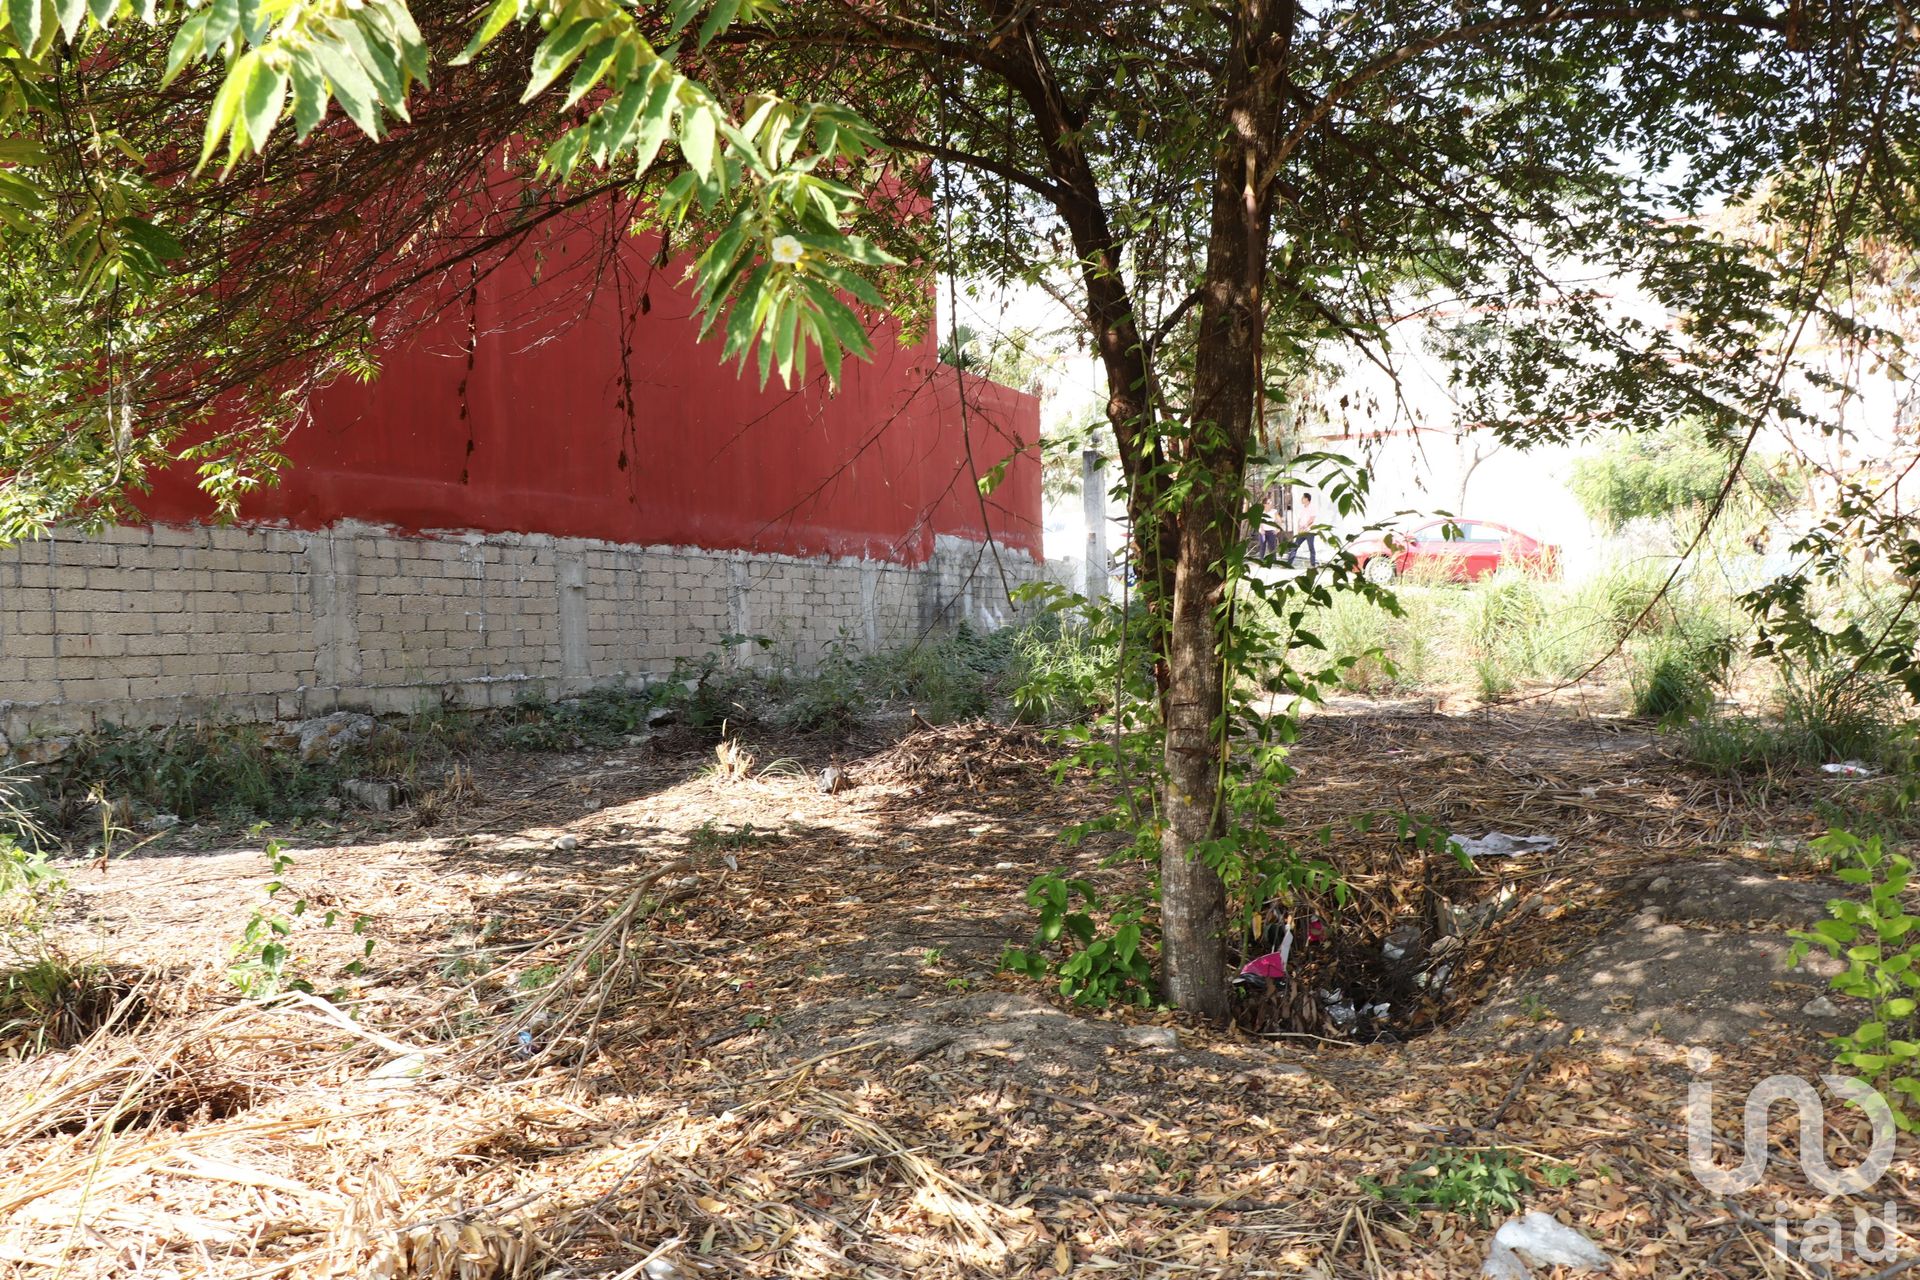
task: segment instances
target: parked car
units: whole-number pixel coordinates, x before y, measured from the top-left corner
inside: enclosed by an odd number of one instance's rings
[[[1558,572],[1559,548],[1492,521],[1462,518],[1450,522],[1458,527],[1461,537],[1450,540],[1443,535],[1449,521],[1439,518],[1405,531],[1358,541],[1349,548],[1369,580],[1383,585],[1408,572],[1461,582],[1478,581],[1506,565],[1549,576]]]

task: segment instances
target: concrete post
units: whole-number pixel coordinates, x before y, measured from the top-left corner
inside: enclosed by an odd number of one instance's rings
[[[1099,602],[1106,598],[1109,576],[1109,555],[1107,545],[1107,488],[1103,456],[1097,449],[1083,450],[1083,503],[1086,528],[1086,545],[1083,593],[1090,601]]]

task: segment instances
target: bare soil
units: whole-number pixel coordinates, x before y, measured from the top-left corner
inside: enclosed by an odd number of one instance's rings
[[[1838,887],[1794,851],[1816,825],[1802,795],[1757,796],[1682,768],[1645,726],[1555,708],[1468,715],[1354,702],[1308,722],[1291,795],[1301,845],[1349,874],[1351,905],[1313,904],[1350,943],[1503,900],[1503,911],[1461,937],[1450,980],[1409,1019],[1423,1034],[1373,1042],[1194,1025],[1166,1012],[1080,1010],[995,969],[1001,950],[1031,932],[1025,884],[1056,866],[1114,885],[1130,873],[1100,867],[1113,838],[1066,847],[1056,834],[1102,807],[1091,779],[1049,776],[1054,754],[1038,734],[983,725],[919,731],[898,742],[750,741],[729,769],[691,733],[605,754],[484,758],[465,803],[408,811],[278,834],[294,860],[278,903],[308,901],[290,936],[297,970],[326,996],[242,1003],[222,975],[271,875],[257,839],[182,830],[106,867],[75,867],[60,944],[143,973],[144,1008],[80,1046],[0,1067],[0,1274],[31,1276],[1221,1276],[1446,1277],[1476,1275],[1495,1222],[1387,1204],[1374,1194],[1441,1146],[1506,1148],[1532,1176],[1526,1203],[1581,1229],[1634,1276],[1869,1276],[1886,1263],[1784,1260],[1769,1239],[1775,1218],[1833,1211],[1784,1157],[1751,1194],[1723,1201],[1690,1176],[1682,1121],[1692,1045],[1712,1047],[1725,1134],[1745,1083],[1782,1070],[1817,1076],[1836,1022],[1802,1013],[1819,979],[1778,968],[1785,927],[1811,921]],[[1552,834],[1555,848],[1458,867],[1363,813],[1417,813],[1456,834]],[[1918,1221],[1916,1148],[1903,1137],[1894,1168],[1862,1205],[1898,1201]],[[1833,1111],[1835,1161],[1857,1159],[1863,1122]],[[375,945],[363,976],[343,976],[360,914]],[[1300,982],[1334,977],[1302,950]]]

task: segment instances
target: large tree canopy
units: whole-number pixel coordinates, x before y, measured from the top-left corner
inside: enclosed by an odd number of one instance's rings
[[[1287,725],[1247,674],[1286,694],[1312,689],[1311,639],[1287,624],[1294,601],[1342,577],[1340,569],[1253,578],[1243,548],[1247,469],[1316,366],[1334,355],[1395,371],[1398,322],[1445,311],[1462,411],[1517,443],[1689,421],[1726,448],[1730,483],[1768,424],[1816,424],[1832,379],[1791,376],[1810,337],[1872,353],[1859,367],[1900,371],[1901,343],[1862,301],[1906,255],[1855,256],[1859,243],[1915,244],[1916,28],[1900,3],[1543,4],[1522,0],[1392,0],[1363,4],[1173,0],[812,0],[808,4],[501,0],[484,9],[438,0],[266,4],[227,0],[176,12],[67,0],[7,0],[5,117],[29,139],[6,145],[10,323],[0,533],[84,510],[157,456],[209,396],[246,389],[271,423],[288,422],[312,377],[368,357],[367,323],[407,286],[438,286],[582,200],[619,200],[674,228],[730,352],[796,377],[810,349],[832,370],[865,342],[847,305],[924,297],[924,269],[1070,286],[1105,375],[1144,608],[1136,636],[1154,658],[1146,712],[1111,747],[1140,850],[1157,850],[1167,997],[1206,1014],[1225,1011],[1229,919],[1305,873],[1269,835]],[[265,430],[204,446],[216,483],[249,482],[248,451],[274,438]],[[1364,481],[1310,457],[1337,502],[1357,509]],[[482,190],[503,155],[527,199],[492,203]],[[228,171],[192,177],[191,123]],[[1755,600],[1764,615],[1793,609],[1790,593]],[[1900,522],[1873,527],[1910,550]],[[1755,218],[1702,220],[1738,204]],[[331,99],[360,132],[327,118]],[[297,270],[330,259],[351,272]]]

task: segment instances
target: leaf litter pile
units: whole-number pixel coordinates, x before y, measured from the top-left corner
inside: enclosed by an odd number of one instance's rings
[[[802,742],[761,748],[781,768],[714,767],[710,744],[561,759],[530,771],[524,757],[475,763],[473,799],[423,834],[400,813],[349,831],[286,834],[295,888],[344,917],[366,913],[377,946],[363,975],[337,979],[359,940],[313,921],[292,934],[296,969],[321,992],[242,1003],[221,973],[269,874],[258,847],[191,849],[191,831],[103,871],[77,872],[61,945],[97,948],[143,976],[83,1043],[0,1066],[0,1275],[420,1277],[1191,1276],[1446,1277],[1479,1275],[1494,1229],[1518,1208],[1555,1215],[1635,1277],[1884,1276],[1920,1249],[1897,1231],[1884,1253],[1832,1261],[1805,1249],[1807,1219],[1864,1210],[1920,1222],[1913,1145],[1859,1204],[1823,1200],[1800,1173],[1784,1108],[1761,1186],[1734,1198],[1712,1195],[1689,1173],[1682,1108],[1701,1061],[1682,1044],[1562,1023],[1549,1010],[1495,1023],[1463,1016],[1486,994],[1572,953],[1626,910],[1617,899],[1637,869],[1705,852],[1758,858],[1742,829],[1806,833],[1662,759],[1655,744],[1554,712],[1475,719],[1366,710],[1315,717],[1298,753],[1299,840],[1347,871],[1353,903],[1328,915],[1328,941],[1297,952],[1296,984],[1336,981],[1341,949],[1452,938],[1449,980],[1420,1010],[1418,1039],[1244,1024],[1218,1030],[1143,1011],[1080,1012],[994,970],[1001,948],[1031,932],[1020,894],[1033,874],[1059,866],[1112,883],[1098,847],[1061,847],[1054,833],[1097,807],[1084,778],[1054,785],[1041,738],[985,724],[921,730],[846,768],[850,786],[824,788]],[[1737,1162],[1738,1097],[1763,1075],[1825,1069],[1825,1046],[1803,1026],[1775,1019],[1736,1044],[1712,1045],[1723,1166]],[[1545,832],[1555,844],[1467,866],[1355,815],[1388,808],[1461,832]],[[1834,1108],[1827,1132],[1833,1163],[1856,1162],[1868,1139],[1863,1119]]]

